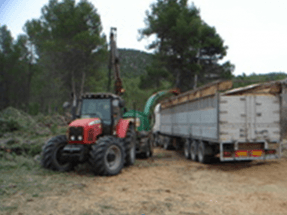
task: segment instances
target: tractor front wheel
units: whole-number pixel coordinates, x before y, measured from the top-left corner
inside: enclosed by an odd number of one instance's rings
[[[112,136],[107,136],[100,138],[96,143],[96,144],[91,147],[89,162],[91,164],[93,172],[97,175],[108,176],[117,175],[122,169],[124,165],[125,155],[124,147],[121,144],[119,139]]]
[[[42,150],[42,156],[41,163],[44,168],[50,169],[63,172],[72,170],[75,165],[73,163],[68,161],[64,159],[62,155],[63,149],[67,144],[67,140],[65,135],[60,135],[50,139],[43,147]]]

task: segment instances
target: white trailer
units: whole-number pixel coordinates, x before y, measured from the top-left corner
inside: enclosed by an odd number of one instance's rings
[[[198,160],[203,163],[209,162],[210,158],[215,156],[219,156],[221,161],[244,160],[262,160],[279,158],[281,151],[280,108],[280,99],[281,85],[277,82],[258,85],[254,85],[243,88],[223,92],[219,92],[232,87],[232,81],[227,81],[223,82],[217,82],[199,89],[191,91],[164,101],[161,104],[159,133],[165,137],[165,144],[171,144],[183,145],[186,158],[190,158],[193,160]]]

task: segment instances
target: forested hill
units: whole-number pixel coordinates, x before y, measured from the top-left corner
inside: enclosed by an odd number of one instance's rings
[[[120,68],[122,77],[130,78],[133,77],[139,76],[146,73],[145,69],[147,65],[150,65],[152,61],[152,54],[147,53],[142,51],[131,49],[119,49],[120,61]]]
[[[271,81],[282,80],[287,78],[287,74],[284,72],[269,72],[271,73],[263,74],[258,74],[252,73],[254,74],[246,75],[244,72],[242,75],[234,76],[232,80],[234,81],[233,88],[246,86],[252,84],[266,82]]]

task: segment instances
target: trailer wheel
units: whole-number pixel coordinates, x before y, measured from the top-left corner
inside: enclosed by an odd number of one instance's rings
[[[199,162],[204,163],[209,163],[210,161],[211,156],[209,156],[207,155],[207,151],[208,149],[206,148],[210,147],[205,143],[201,141],[198,147],[198,158]]]
[[[169,137],[165,137],[164,139],[163,148],[166,150],[171,150],[172,148],[171,139]]]
[[[186,139],[184,146],[184,154],[187,159],[190,159],[191,158],[190,151],[191,143],[190,145],[190,140],[188,139]]]
[[[155,147],[160,146],[159,136],[158,133],[155,133],[154,136],[154,145]]]
[[[150,157],[151,155],[151,154],[150,150],[146,150],[148,151],[142,153],[141,156],[141,157],[146,159]]]
[[[146,151],[141,153],[141,157],[144,158],[148,158],[152,156],[153,152],[153,147],[152,147],[150,139],[148,139],[146,145],[147,143],[146,149],[147,147]]]
[[[96,143],[96,144],[91,147],[89,162],[91,164],[94,174],[99,175],[109,176],[116,175],[121,171],[124,165],[125,155],[124,147],[121,144],[119,139],[112,136],[107,136],[100,138]]]
[[[163,139],[164,139],[161,135],[157,133],[155,139],[156,137],[156,146],[159,147],[163,147],[163,141],[164,143]]]
[[[198,146],[198,142],[194,140],[193,140],[190,146],[190,154],[191,160],[196,161],[197,161]]]
[[[124,140],[124,145],[126,157],[125,158],[125,165],[128,166],[133,165],[135,161],[136,153],[136,135],[133,124],[128,129],[126,137]]]

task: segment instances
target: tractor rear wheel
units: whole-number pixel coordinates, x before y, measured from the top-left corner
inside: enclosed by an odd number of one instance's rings
[[[124,148],[119,139],[115,137],[111,136],[107,136],[100,138],[96,143],[96,144],[91,147],[89,162],[91,164],[93,172],[97,175],[108,176],[110,176],[119,174],[123,167],[124,166],[125,154]]]
[[[126,138],[124,140],[125,155],[125,165],[128,166],[133,165],[135,161],[136,153],[136,133],[133,125],[130,125],[128,130],[127,133]]]
[[[63,149],[67,144],[67,140],[65,135],[60,135],[50,139],[43,147],[42,150],[42,156],[41,163],[44,168],[50,169],[63,172],[72,170],[75,165],[75,164],[66,160],[64,160],[62,155]]]

